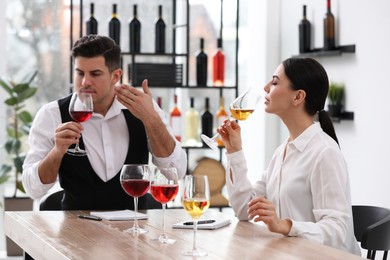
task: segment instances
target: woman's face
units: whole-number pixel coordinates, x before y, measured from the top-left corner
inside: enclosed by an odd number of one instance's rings
[[[287,113],[289,113],[293,107],[294,101],[296,98],[297,91],[292,89],[290,81],[285,74],[284,67],[281,63],[276,69],[273,76],[272,75],[272,80],[265,85],[264,89],[266,93],[265,110],[268,114],[269,113],[275,114],[281,117]]]

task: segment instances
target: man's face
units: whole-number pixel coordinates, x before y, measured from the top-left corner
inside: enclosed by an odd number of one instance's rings
[[[110,73],[108,68],[105,64],[104,56],[98,56],[92,58],[80,57],[76,57],[75,60],[74,85],[75,91],[83,91],[92,93],[95,106],[109,106],[112,102],[115,95],[114,89],[114,85],[119,81],[121,74],[119,69],[114,71],[115,72]]]

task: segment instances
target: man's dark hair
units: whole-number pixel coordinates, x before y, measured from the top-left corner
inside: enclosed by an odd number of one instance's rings
[[[79,56],[82,57],[91,58],[99,56],[103,56],[105,60],[105,64],[108,68],[111,73],[116,69],[120,68],[120,63],[121,51],[120,46],[116,45],[114,41],[110,38],[105,36],[95,35],[86,35],[77,40],[74,45],[72,49],[72,57],[75,58]]]

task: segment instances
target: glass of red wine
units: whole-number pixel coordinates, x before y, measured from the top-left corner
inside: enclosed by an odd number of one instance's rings
[[[91,93],[83,92],[73,92],[69,107],[69,111],[70,115],[74,121],[81,123],[87,120],[92,116],[93,110],[93,100],[92,95]],[[71,148],[67,150],[67,153],[71,155],[78,156],[84,156],[86,155],[86,151],[80,148],[79,149],[79,144],[77,141],[75,148]]]
[[[120,175],[120,182],[122,187],[126,193],[134,198],[134,211],[135,213],[134,224],[132,228],[125,230],[125,232],[136,234],[142,234],[148,232],[148,231],[138,226],[137,212],[138,210],[138,198],[145,195],[148,191],[150,187],[150,180],[151,172],[150,167],[146,164],[125,164],[122,168]]]
[[[166,204],[171,201],[175,198],[177,194],[179,189],[178,180],[177,169],[174,167],[169,167],[165,168],[159,167],[155,167],[154,172],[151,179],[151,185],[150,192],[153,198],[162,204],[163,212],[163,233],[157,238],[151,240],[156,241],[165,244],[172,244],[176,242],[176,240],[167,237],[165,230],[165,212]]]

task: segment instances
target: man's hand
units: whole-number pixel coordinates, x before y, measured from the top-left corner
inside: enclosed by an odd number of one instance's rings
[[[125,106],[133,115],[139,119],[144,123],[154,118],[159,117],[155,110],[153,106],[152,95],[149,89],[148,85],[148,81],[146,79],[142,82],[142,86],[143,92],[131,86],[123,84],[115,87],[116,94],[117,100]]]
[[[70,146],[77,143],[78,142],[82,132],[84,128],[83,127],[80,123],[74,122],[67,122],[62,124],[61,124],[56,128],[55,133],[55,145],[54,150],[60,155],[64,155],[69,147]]]

